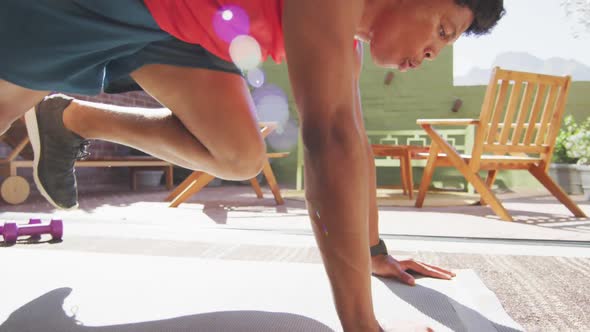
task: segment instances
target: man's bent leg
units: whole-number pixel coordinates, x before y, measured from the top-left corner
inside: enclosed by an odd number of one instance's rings
[[[76,101],[64,112],[64,122],[67,128],[87,139],[101,139],[134,147],[157,157],[188,168],[203,171],[225,179],[234,180],[241,180],[253,177],[261,170],[264,158],[265,148],[254,113],[254,107],[246,84],[241,76],[222,72],[162,65],[148,65],[134,72],[133,77],[144,89],[164,105],[167,109],[152,110],[106,105],[80,101]]]
[[[178,165],[207,172],[219,177],[232,180],[241,180],[254,177],[263,166],[265,147],[254,114],[254,108],[245,81],[237,75],[200,69],[155,65],[150,65],[140,69],[133,74],[137,82],[169,109],[151,110],[107,105],[80,101],[66,102],[42,102],[38,108],[42,110],[28,114],[42,120],[47,125],[27,126],[37,128],[46,143],[40,142],[39,146],[52,146],[44,153],[36,153],[41,158],[37,172],[41,174],[61,174],[70,179],[74,178],[73,163],[80,154],[73,146],[83,144],[85,139],[101,139],[131,146]],[[51,192],[71,193],[70,198],[60,194],[59,201],[68,203],[66,207],[74,206],[75,197],[75,180],[52,182],[53,189],[47,191],[51,197]],[[51,109],[52,116],[41,116],[47,109]],[[65,153],[48,152],[59,149],[60,144]],[[43,128],[52,128],[52,132],[42,133]],[[61,137],[59,142],[49,143],[55,137]],[[53,204],[60,207],[64,204]]]

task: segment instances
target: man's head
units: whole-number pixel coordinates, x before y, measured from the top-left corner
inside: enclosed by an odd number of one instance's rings
[[[370,39],[372,57],[377,64],[390,67],[396,67],[403,71],[419,66],[425,60],[433,60],[445,46],[452,44],[462,34],[480,35],[488,33],[496,24],[504,13],[503,0],[374,0],[369,8],[376,11],[373,15],[369,14],[367,37]]]

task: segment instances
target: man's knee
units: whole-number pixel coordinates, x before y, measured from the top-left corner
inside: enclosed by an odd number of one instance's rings
[[[263,141],[262,141],[249,144],[245,146],[237,146],[218,154],[216,160],[219,170],[219,176],[228,180],[237,180],[241,181],[250,179],[258,175],[262,169],[264,163],[266,159],[266,148]]]

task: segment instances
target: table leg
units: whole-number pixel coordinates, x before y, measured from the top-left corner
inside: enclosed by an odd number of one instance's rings
[[[174,185],[173,182],[174,169],[172,165],[165,167],[166,185],[167,190],[172,190]]]
[[[278,205],[283,205],[284,201],[280,193],[280,189],[277,183],[269,162],[267,158],[264,164],[263,168],[263,172],[266,178],[270,188],[274,196],[275,200]]]
[[[413,172],[411,162],[411,153],[408,149],[407,151],[406,149],[404,157],[405,161],[404,160],[406,170],[407,182],[406,182],[408,190],[409,198],[411,201],[413,198],[413,192],[414,188],[413,177]]]
[[[400,164],[400,168],[401,184],[403,192],[403,195],[406,195],[408,191],[407,179],[407,175],[406,164],[404,160],[404,156],[403,154],[399,156]]]
[[[132,191],[137,191],[137,173],[136,168],[132,167],[130,169],[130,174],[131,182],[130,186]]]

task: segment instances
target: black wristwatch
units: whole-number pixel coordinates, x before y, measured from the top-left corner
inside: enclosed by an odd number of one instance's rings
[[[388,255],[387,247],[382,239],[379,239],[379,243],[377,245],[373,246],[370,247],[371,258],[379,255]]]

